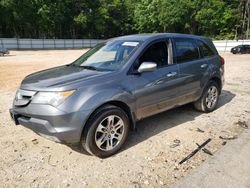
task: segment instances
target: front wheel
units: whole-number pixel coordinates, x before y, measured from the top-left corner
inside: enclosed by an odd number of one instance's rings
[[[214,111],[218,102],[219,96],[219,88],[217,83],[211,80],[205,89],[200,99],[194,103],[194,107],[198,110],[206,113]]]
[[[86,126],[87,126],[82,136],[81,144],[84,149],[89,153],[96,156],[103,158],[108,157],[116,153],[122,146],[126,140],[128,135],[129,129],[129,120],[127,115],[121,108],[114,106],[109,105],[101,108],[94,113],[91,117]]]

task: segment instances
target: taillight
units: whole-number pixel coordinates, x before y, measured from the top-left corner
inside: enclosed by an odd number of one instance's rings
[[[225,60],[221,55],[220,57],[220,61],[221,65],[224,65],[225,64]]]

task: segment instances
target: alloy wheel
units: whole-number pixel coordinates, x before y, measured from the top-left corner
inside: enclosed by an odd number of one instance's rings
[[[211,109],[212,108],[215,106],[218,99],[218,90],[215,86],[211,86],[208,90],[207,95],[205,100],[207,108]]]
[[[95,142],[98,148],[104,151],[109,151],[113,149],[119,144],[122,139],[124,135],[124,123],[122,119],[119,116],[115,115],[109,115],[102,120],[97,127],[95,134]]]

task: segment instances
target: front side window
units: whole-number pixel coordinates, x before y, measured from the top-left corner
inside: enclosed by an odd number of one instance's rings
[[[175,38],[174,40],[175,50],[176,52],[175,57],[177,61],[177,63],[181,63],[189,61],[191,61],[199,59],[199,51],[197,46],[194,40],[193,39]]]
[[[141,42],[133,41],[113,41],[109,42],[100,44],[93,48],[83,55],[72,64],[75,66],[86,67],[98,70],[116,70],[122,67],[127,61],[130,56],[138,47],[140,43]]]
[[[153,44],[147,48],[147,49],[142,55],[139,59],[139,64],[143,63],[144,62],[154,62],[156,63],[158,68],[163,67],[168,65],[168,50],[166,42],[162,41],[163,42],[158,42]]]

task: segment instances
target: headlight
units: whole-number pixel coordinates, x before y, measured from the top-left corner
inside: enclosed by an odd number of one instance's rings
[[[38,92],[33,98],[31,103],[44,104],[49,104],[55,106],[57,106],[63,102],[64,100],[75,92],[75,90],[69,90],[71,91],[57,92]]]

